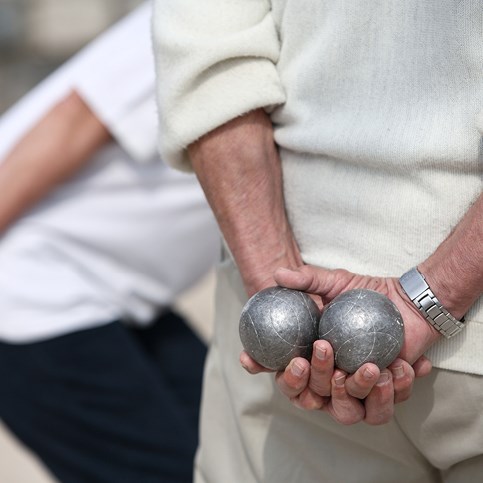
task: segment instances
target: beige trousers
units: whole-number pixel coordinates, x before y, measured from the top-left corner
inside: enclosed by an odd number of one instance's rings
[[[346,483],[474,482],[483,481],[483,377],[435,369],[429,377],[417,380],[411,400],[397,406],[395,418],[388,425],[373,427],[361,423],[353,426],[340,426],[322,411],[307,412],[293,407],[277,390],[272,373],[252,376],[242,369],[238,361],[242,349],[238,334],[238,319],[246,298],[238,271],[231,260],[225,260],[219,267],[217,294],[217,311],[213,344],[207,360],[202,408],[201,439],[195,470],[195,483],[319,483],[323,482]]]

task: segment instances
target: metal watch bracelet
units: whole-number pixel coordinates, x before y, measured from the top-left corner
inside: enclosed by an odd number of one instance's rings
[[[399,281],[401,286],[404,291],[413,302],[428,322],[446,338],[451,338],[463,329],[464,325],[464,318],[460,321],[454,317],[445,309],[431,290],[424,277],[416,268],[413,268],[400,277]]]

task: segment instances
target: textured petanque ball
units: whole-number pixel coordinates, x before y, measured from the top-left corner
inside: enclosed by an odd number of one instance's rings
[[[401,350],[404,339],[404,329],[402,316],[392,301],[382,294],[371,290],[363,289],[354,289],[343,293],[332,300],[324,309],[320,318],[319,337],[328,341],[334,349],[335,366],[349,373],[353,373],[363,364],[369,362],[376,364],[381,370],[393,362]]]
[[[306,294],[302,292],[281,287],[272,287],[263,290],[252,296],[245,305],[241,314],[239,326],[240,339],[245,350],[253,359],[266,368],[279,371],[284,369],[293,357],[303,357],[310,360],[314,341],[318,338],[318,324],[320,317],[320,312],[315,302]]]

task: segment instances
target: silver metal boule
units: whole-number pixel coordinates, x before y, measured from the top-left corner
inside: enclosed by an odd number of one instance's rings
[[[323,310],[319,327],[319,337],[328,341],[334,349],[335,366],[349,373],[354,373],[363,363],[372,362],[382,369],[392,363],[401,350],[404,340],[404,329],[402,316],[392,301],[382,294],[371,290],[363,289],[354,289],[343,293],[332,300]]]
[[[310,359],[312,351],[312,346],[318,335],[317,329],[320,316],[320,312],[316,304],[306,293],[281,287],[272,287],[263,290],[252,296],[245,305],[241,313],[239,327],[240,339],[245,350],[253,359],[266,368],[279,371],[284,369],[293,357],[303,357]]]

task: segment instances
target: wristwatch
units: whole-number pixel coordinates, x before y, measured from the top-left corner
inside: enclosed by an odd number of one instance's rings
[[[416,268],[413,268],[400,277],[399,281],[401,286],[404,291],[431,325],[447,338],[452,337],[462,330],[464,326],[464,318],[460,321],[455,318],[445,309],[431,290],[424,277]]]

